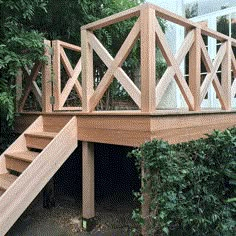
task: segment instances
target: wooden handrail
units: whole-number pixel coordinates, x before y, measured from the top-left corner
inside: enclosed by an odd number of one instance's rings
[[[190,110],[198,112],[201,108],[201,103],[206,95],[211,84],[213,84],[223,110],[231,110],[231,100],[236,92],[236,81],[231,86],[231,68],[236,75],[236,64],[232,49],[236,44],[236,40],[226,35],[209,29],[197,23],[191,21],[150,3],[147,3],[139,6],[86,25],[81,28],[83,68],[82,78],[83,86],[83,110],[86,112],[92,112],[114,78],[118,79],[126,91],[140,108],[142,112],[153,112],[161,100],[173,77],[175,80]],[[115,58],[112,57],[93,33],[94,30],[128,19],[135,16],[139,17]],[[138,38],[141,38],[141,91],[134,85],[132,81],[121,68],[122,63],[125,61],[134,44]],[[183,44],[176,55],[173,54],[168,44],[164,34],[158,22],[157,17],[159,17],[184,27],[188,33],[184,40]],[[93,50],[95,51],[108,68],[108,69],[95,91],[94,90],[92,65],[93,63]],[[158,84],[156,86],[155,65],[156,61],[155,56],[156,43],[160,49],[168,67]],[[209,55],[202,37],[203,34],[221,41],[222,44],[214,62],[212,62]],[[189,84],[185,79],[180,67],[182,62],[189,52],[190,63]],[[201,85],[201,66],[202,60],[207,70],[207,75]],[[222,70],[221,74],[222,78],[220,83],[217,72],[221,64]]]
[[[53,53],[53,80],[51,77],[50,52],[48,47],[45,53],[49,58],[49,64],[43,65],[37,62],[27,76],[28,81],[24,94],[21,99],[17,98],[19,106],[19,112],[23,111],[23,107],[28,96],[31,91],[35,94],[37,100],[42,106],[42,111],[47,112],[51,112],[50,98],[52,94],[51,81],[53,81],[53,94],[55,98],[54,110],[79,110],[79,107],[64,107],[66,100],[74,87],[82,103],[83,112],[93,112],[114,78],[117,79],[123,88],[133,100],[136,105],[143,113],[154,112],[165,94],[170,84],[174,79],[190,111],[200,111],[202,102],[212,84],[223,110],[231,110],[231,102],[236,93],[236,79],[232,82],[231,73],[236,78],[236,62],[234,53],[232,47],[236,47],[236,40],[229,37],[223,34],[209,29],[199,24],[191,21],[150,3],[146,3],[137,7],[127,10],[86,25],[81,28],[81,47],[65,42],[58,40],[52,41]],[[115,57],[112,57],[108,51],[99,40],[96,36],[93,31],[131,18],[136,17],[136,22]],[[157,17],[167,20],[182,26],[186,29],[186,35],[181,46],[176,55],[173,54],[159,23]],[[130,53],[135,44],[140,38],[141,59],[140,63],[141,79],[141,89],[139,89],[123,69],[122,65]],[[93,50],[108,68],[97,87],[94,86],[93,60]],[[221,45],[214,60],[210,58],[207,48],[202,37],[203,34],[221,41]],[[167,65],[167,69],[157,84],[156,77],[156,45],[159,48]],[[73,68],[69,59],[64,49],[68,49],[77,53],[81,53],[81,57]],[[187,81],[181,69],[181,65],[186,57],[189,53],[189,81]],[[62,64],[68,76],[68,80],[63,90],[61,87],[61,70]],[[41,69],[43,75],[42,88],[41,92],[35,81],[39,71]],[[201,84],[201,63],[204,63],[206,70],[206,76]],[[82,87],[78,79],[82,70]],[[19,75],[17,78],[19,84],[22,78]],[[50,47],[51,41],[44,41]],[[220,80],[218,71],[221,65]]]

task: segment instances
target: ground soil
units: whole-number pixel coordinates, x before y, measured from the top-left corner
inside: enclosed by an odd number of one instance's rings
[[[123,194],[114,194],[105,198],[101,198],[96,201],[96,228],[90,233],[83,231],[81,227],[81,200],[65,195],[57,196],[56,202],[56,206],[50,210],[43,208],[42,192],[34,201],[14,225],[8,233],[7,236],[58,236],[91,235],[129,235],[133,227],[135,227],[135,222],[131,219],[132,211],[136,206],[132,196],[127,197]]]

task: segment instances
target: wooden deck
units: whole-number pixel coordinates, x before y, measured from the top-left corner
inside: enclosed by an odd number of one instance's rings
[[[216,129],[222,130],[236,125],[236,109],[232,102],[236,94],[236,61],[235,56],[236,40],[198,24],[151,4],[147,3],[81,27],[81,47],[57,40],[51,42],[46,40],[45,45],[53,47],[53,56],[47,47],[45,54],[49,60],[48,64],[44,65],[37,63],[30,69],[24,67],[17,78],[17,110],[19,114],[16,118],[15,131],[21,133],[31,124],[30,129],[34,129],[35,123],[41,122],[38,131],[43,132],[43,139],[38,133],[36,139],[25,132],[8,150],[21,149],[27,151],[27,146],[46,148],[29,166],[19,179],[1,196],[0,209],[5,209],[7,214],[0,215],[0,224],[5,225],[4,234],[8,230],[34,197],[30,192],[25,190],[19,200],[15,199],[19,190],[31,177],[32,180],[39,167],[39,163],[42,167],[41,175],[37,177],[37,182],[31,182],[31,188],[40,192],[39,186],[43,187],[56,170],[50,158],[59,162],[58,167],[65,161],[76,146],[76,139],[82,141],[83,187],[83,222],[88,222],[95,217],[94,184],[94,142],[136,147],[145,142],[156,138],[165,140],[171,143],[183,142],[200,138]],[[133,27],[116,55],[112,57],[93,31],[135,17]],[[138,111],[97,111],[97,106],[115,78],[118,81],[136,105]],[[185,39],[177,52],[173,53],[158,21],[158,17],[162,18],[185,28]],[[169,86],[174,80],[186,105],[186,110],[158,110],[158,106],[162,100]],[[139,41],[140,43],[140,70],[141,78],[140,86],[134,83],[134,78],[130,78],[122,67],[133,47]],[[213,85],[220,105],[219,109],[203,109],[201,105],[211,85]],[[95,85],[93,58],[94,51],[107,67],[99,84]],[[167,65],[167,69],[161,78],[157,81],[156,74],[156,47],[159,48]],[[212,37],[220,42],[216,57],[212,59],[209,55],[207,45],[204,40],[205,37]],[[27,99],[31,99],[30,94],[34,95],[41,108],[41,112],[25,112],[25,106]],[[78,106],[65,107],[65,104],[70,94],[73,88],[81,102]],[[82,55],[73,66],[66,54],[66,49]],[[0,173],[7,173],[6,158],[12,158],[2,153],[0,160]],[[6,208],[13,204],[16,209],[20,200],[26,204],[19,208],[18,215],[10,217],[12,208]],[[189,73],[188,79],[184,76],[184,72],[181,67],[188,54],[188,60]],[[62,84],[62,66],[68,78]],[[42,87],[40,89],[36,81],[40,71]],[[51,132],[59,132],[54,138]],[[27,79],[27,83],[22,83],[23,78]],[[201,71],[203,63],[206,71]],[[14,202],[8,195],[14,196]],[[21,85],[25,86],[22,94]],[[78,79],[81,72],[83,77]],[[48,159],[39,159],[43,156]],[[54,101],[52,106],[49,101]],[[11,219],[8,223],[7,216]],[[63,152],[67,149],[71,152]],[[145,210],[142,214],[145,218]],[[27,204],[24,199],[28,200]],[[52,139],[51,143],[48,139]]]
[[[16,131],[20,133],[32,123],[38,116],[43,114],[49,126],[51,124],[60,128],[64,121],[73,116],[76,116],[77,120],[78,134],[77,136],[79,141],[93,142],[129,146],[138,146],[146,141],[150,141],[154,138],[166,140],[171,143],[183,142],[204,137],[204,134],[212,132],[215,129],[223,130],[229,127],[235,126],[236,122],[236,111],[224,111],[220,110],[216,111],[207,110],[199,112],[179,111],[167,111],[162,110],[151,114],[147,113],[124,111],[122,112],[114,111],[86,113],[82,112],[55,112],[50,114],[46,113],[23,113],[18,116],[16,120]],[[52,120],[57,122],[52,124]]]

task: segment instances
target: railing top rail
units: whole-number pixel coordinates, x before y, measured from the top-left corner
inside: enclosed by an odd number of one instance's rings
[[[65,48],[75,51],[81,52],[81,47],[77,46],[73,44],[68,43],[60,40],[55,40],[52,42],[57,42],[58,44],[64,48]]]
[[[144,4],[121,12],[107,17],[96,21],[88,24],[81,27],[82,30],[91,30],[91,31],[99,29],[125,20],[131,18],[135,16],[139,16],[140,15],[140,11],[145,4]]]
[[[151,8],[155,10],[156,12],[156,16],[184,27],[187,29],[192,29],[197,28],[201,29],[203,35],[209,36],[221,41],[231,41],[232,45],[236,47],[236,39],[234,39],[224,34],[215,31],[203,26],[200,24],[192,21],[167,10],[153,4],[147,3],[141,5],[127,10],[113,15],[94,22],[88,24],[81,27],[82,30],[91,30],[91,31],[105,27],[125,20],[140,15],[140,10],[144,9],[145,8]]]

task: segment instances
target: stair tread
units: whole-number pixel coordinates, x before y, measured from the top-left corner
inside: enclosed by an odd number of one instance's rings
[[[7,157],[8,157],[12,158],[17,159],[28,162],[32,162],[39,154],[39,152],[28,151],[24,151],[22,152],[18,152],[8,153],[4,155]]]
[[[8,174],[0,174],[0,189],[7,190],[10,186],[17,178],[17,176],[13,175],[6,173]]]
[[[25,133],[25,135],[36,137],[49,138],[53,138],[59,133],[53,132],[46,132],[42,131],[44,132],[37,132]]]

